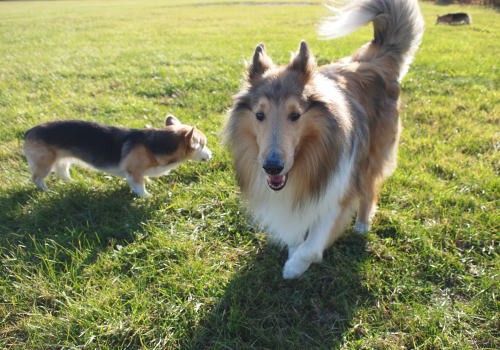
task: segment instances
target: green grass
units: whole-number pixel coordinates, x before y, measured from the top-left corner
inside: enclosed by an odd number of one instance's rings
[[[397,172],[384,186],[372,232],[363,238],[349,233],[325,253],[324,263],[313,265],[302,278],[288,282],[280,277],[286,253],[266,243],[263,234],[253,227],[242,207],[229,157],[220,143],[220,131],[233,94],[237,92],[244,73],[243,65],[257,43],[265,42],[274,61],[285,64],[301,39],[307,39],[319,62],[324,63],[347,55],[372,37],[369,26],[339,41],[319,41],[314,29],[327,11],[320,3],[279,6],[198,1],[127,1],[0,2],[0,272],[0,348],[33,349],[496,349],[500,347],[498,327],[499,261],[499,99],[500,15],[490,8],[422,5],[427,27],[422,46],[403,84],[402,117],[404,126]],[[48,180],[51,193],[36,192],[20,149],[23,131],[38,123],[55,119],[76,118],[132,127],[160,126],[169,112],[206,132],[215,157],[211,162],[185,164],[167,176],[147,184],[153,199],[135,199],[124,180],[81,169],[73,169],[73,181],[65,184],[53,177]],[[434,26],[435,14],[461,10],[473,14],[472,26]]]

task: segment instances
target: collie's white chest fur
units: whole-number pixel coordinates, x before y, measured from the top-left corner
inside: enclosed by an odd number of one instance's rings
[[[266,178],[264,174],[260,175],[253,185],[253,193],[249,193],[249,207],[256,221],[262,225],[272,240],[293,249],[304,241],[307,233],[328,216],[334,218],[340,207],[340,203],[348,188],[352,169],[355,152],[351,152],[351,158],[344,154],[341,158],[336,172],[332,174],[329,182],[324,192],[319,198],[305,202],[295,208],[293,204],[293,188],[287,186],[280,192],[273,191],[266,185]]]

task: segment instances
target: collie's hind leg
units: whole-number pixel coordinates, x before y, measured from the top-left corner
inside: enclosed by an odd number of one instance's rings
[[[341,235],[351,216],[352,210],[340,206],[337,211],[320,219],[314,227],[310,229],[306,240],[295,249],[289,252],[289,257],[285,264],[283,271],[283,278],[288,279],[292,279],[297,278],[303,274],[309,267],[313,263],[321,262],[323,255],[323,251],[327,248]]]
[[[362,234],[367,233],[370,229],[371,225],[371,221],[375,213],[376,209],[377,195],[377,191],[374,183],[372,187],[368,188],[362,195],[359,202],[359,206],[356,220],[354,228],[357,233]]]
[[[373,217],[377,208],[377,195],[370,195],[361,199],[359,205],[358,214],[356,218],[356,222],[354,225],[354,230],[360,234],[364,234],[370,231],[371,223]]]
[[[378,155],[378,160],[372,163],[365,173],[359,195],[359,204],[356,221],[354,228],[357,233],[364,234],[370,230],[371,226],[371,222],[376,210],[376,206],[380,189],[384,179],[390,176],[395,170],[397,162],[397,142],[399,138],[399,130],[397,136],[390,145],[386,146],[386,150]]]

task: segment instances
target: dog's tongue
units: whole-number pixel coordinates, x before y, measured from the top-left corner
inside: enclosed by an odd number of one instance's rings
[[[276,191],[280,190],[284,187],[286,183],[287,177],[286,175],[269,175],[267,181],[268,179],[268,184],[270,188]]]

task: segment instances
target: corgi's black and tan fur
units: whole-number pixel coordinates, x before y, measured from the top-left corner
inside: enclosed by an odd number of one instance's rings
[[[25,134],[24,152],[32,173],[32,180],[39,189],[48,190],[44,180],[52,171],[65,180],[70,179],[69,169],[72,163],[78,162],[87,164],[96,169],[115,175],[125,177],[133,191],[140,196],[149,196],[144,184],[145,176],[160,176],[167,173],[182,162],[189,159],[200,160],[207,160],[211,158],[211,152],[206,145],[207,140],[204,134],[196,128],[182,124],[178,119],[170,115],[166,119],[165,127],[160,129],[132,129],[76,120],[54,121],[36,126],[28,130]]]

